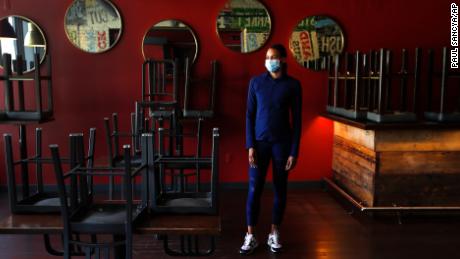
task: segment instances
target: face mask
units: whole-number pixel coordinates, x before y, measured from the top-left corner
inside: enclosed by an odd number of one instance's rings
[[[268,71],[274,73],[272,72],[276,72],[280,69],[281,65],[281,64],[279,59],[266,59],[265,62],[265,66]]]

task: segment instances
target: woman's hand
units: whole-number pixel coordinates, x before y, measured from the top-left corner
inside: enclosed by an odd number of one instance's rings
[[[251,168],[257,168],[256,157],[256,153],[254,148],[249,148],[248,152],[248,156],[249,164]]]
[[[285,167],[285,170],[288,171],[294,168],[296,164],[296,158],[292,156],[289,156]]]

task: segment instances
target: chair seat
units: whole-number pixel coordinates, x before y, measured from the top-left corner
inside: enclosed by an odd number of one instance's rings
[[[57,197],[53,198],[49,198],[37,201],[35,204],[32,205],[36,206],[51,206],[60,207],[60,199]]]
[[[164,193],[158,197],[156,204],[153,205],[153,211],[160,213],[187,214],[193,213],[204,214],[212,214],[216,213],[216,209],[213,205],[213,203],[211,192],[190,193],[184,192],[186,193]]]
[[[80,211],[80,212],[71,218],[71,230],[82,233],[96,233],[100,234],[104,233],[111,234],[121,233],[125,233],[126,219],[126,204],[95,204],[85,210]],[[136,206],[133,206],[133,219],[135,219],[137,215]]]
[[[59,213],[61,208],[60,204],[60,200],[57,193],[53,192],[44,192],[42,193],[37,193],[22,200],[18,201],[14,209],[14,213]]]
[[[40,193],[37,193],[24,199],[20,201],[21,204],[34,205],[47,205],[45,206],[53,205],[60,206],[59,196],[57,192],[44,192]]]
[[[179,198],[175,199],[168,199],[158,205],[162,206],[166,206],[183,207],[210,207],[211,205],[211,199],[209,198]]]

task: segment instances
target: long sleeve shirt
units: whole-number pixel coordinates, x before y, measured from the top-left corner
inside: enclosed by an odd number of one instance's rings
[[[298,153],[301,131],[302,88],[299,81],[287,75],[283,75],[281,78],[273,79],[268,71],[251,79],[249,86],[248,92],[246,116],[246,148],[254,147],[255,141],[266,141],[273,142],[291,140],[291,145],[290,156],[298,157]],[[292,126],[290,122],[290,113],[292,117]]]

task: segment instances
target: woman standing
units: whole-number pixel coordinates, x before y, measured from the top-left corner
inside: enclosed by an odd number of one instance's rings
[[[279,231],[286,205],[288,171],[295,166],[298,153],[301,130],[301,117],[302,95],[300,82],[287,74],[286,59],[287,54],[284,45],[276,44],[269,48],[266,54],[265,66],[268,71],[251,79],[249,86],[246,116],[246,146],[248,150],[249,170],[249,189],[246,207],[247,232],[240,253],[245,254],[252,253],[258,244],[254,234],[259,214],[261,197],[270,160],[272,161],[274,196],[271,231],[268,237],[267,243],[273,253],[280,252],[282,247],[279,236]],[[292,118],[290,123],[290,114]]]

